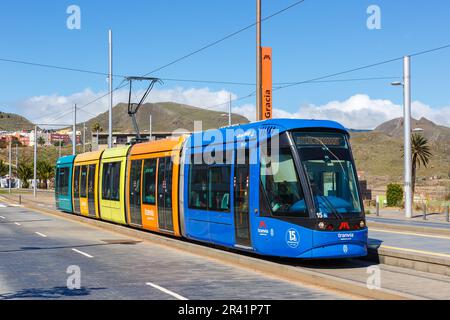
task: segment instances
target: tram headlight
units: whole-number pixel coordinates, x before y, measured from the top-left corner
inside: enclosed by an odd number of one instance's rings
[[[319,222],[318,227],[320,230],[325,230],[326,226],[324,222]]]
[[[359,226],[361,229],[365,228],[366,226],[366,224],[364,220],[361,220]]]

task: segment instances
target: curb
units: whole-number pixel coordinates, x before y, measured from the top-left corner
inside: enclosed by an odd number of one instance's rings
[[[391,224],[382,222],[375,222],[371,220],[367,222],[368,227],[379,228],[383,228],[387,230],[400,231],[417,232],[432,235],[437,235],[450,236],[450,229],[441,228],[433,227],[420,226],[404,225]]]

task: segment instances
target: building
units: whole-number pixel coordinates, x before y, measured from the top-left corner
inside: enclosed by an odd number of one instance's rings
[[[136,137],[136,133],[117,132],[113,132],[113,145],[115,146],[122,145],[126,145],[132,143]],[[93,132],[92,135],[93,150],[104,147],[106,145],[108,145],[108,136],[109,136],[107,132],[101,132],[99,133]],[[170,137],[178,137],[184,135],[188,135],[192,132],[185,131],[181,132],[152,132],[152,139],[157,140],[164,139]],[[149,132],[144,132],[140,136],[145,140],[149,140]]]

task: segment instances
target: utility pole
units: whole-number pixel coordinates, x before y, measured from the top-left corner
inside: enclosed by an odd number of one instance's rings
[[[8,186],[9,190],[9,194],[11,194],[11,190],[12,176],[12,138],[10,135],[9,148],[9,182]]]
[[[109,92],[110,96],[109,117],[109,128],[108,147],[112,149],[112,119],[113,99],[113,78],[112,76],[113,72],[112,51],[112,30],[109,30]]]
[[[229,122],[229,126],[233,125],[232,124],[232,96],[230,92],[229,101],[229,110],[228,114]]]
[[[61,158],[61,153],[62,141],[63,140],[59,139],[59,158]]]
[[[261,63],[262,59],[261,58],[261,0],[256,0],[256,21],[257,19],[256,26],[256,64],[257,62],[256,71],[256,121],[261,120],[261,112],[262,90],[262,82]]]
[[[85,134],[86,136],[86,126],[84,121],[83,126],[83,153],[87,152],[86,151],[85,144],[86,146]]]
[[[75,103],[74,108],[73,129],[72,140],[73,154],[75,157],[76,153],[76,146],[77,142],[76,128],[76,123],[77,119],[76,116],[77,110],[77,106]]]
[[[152,116],[150,113],[149,120],[149,141],[152,141]]]
[[[404,60],[404,178],[405,200],[405,214],[407,218],[412,218],[412,162],[411,139],[411,86],[410,63],[410,57],[405,55]]]
[[[16,151],[15,149],[16,162],[16,178],[18,175],[18,144],[17,142],[15,147]],[[19,183],[17,183],[17,188],[19,188]]]
[[[37,177],[37,125],[35,125],[34,134],[35,139],[34,144],[34,179],[33,194],[36,199],[37,193],[37,181],[36,183]]]

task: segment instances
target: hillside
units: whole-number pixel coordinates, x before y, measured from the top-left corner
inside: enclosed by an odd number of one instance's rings
[[[450,142],[450,128],[442,126],[440,126],[425,118],[421,118],[420,120],[412,119],[411,123],[412,129],[422,129],[423,131],[421,132],[425,137],[431,141],[436,142]],[[375,131],[383,133],[391,137],[399,138],[403,138],[404,133],[403,130],[403,118],[397,118],[379,125],[375,130]]]
[[[34,124],[25,118],[19,115],[11,113],[0,112],[0,131],[7,131],[26,130],[30,130],[34,128]]]
[[[179,129],[184,129],[189,131],[193,131],[194,121],[202,121],[202,126],[203,130],[221,127],[228,124],[228,115],[223,112],[213,111],[186,105],[169,102],[163,102],[161,103],[149,103],[142,105],[136,116],[138,123],[141,132],[148,131],[150,113],[152,116],[152,121],[153,131],[170,132]],[[134,132],[134,128],[130,117],[127,112],[127,104],[122,103],[115,106],[113,110],[113,123],[114,131],[127,132]],[[108,126],[108,111],[86,122],[86,126],[89,132],[97,121],[105,131]],[[246,118],[237,114],[232,114],[232,120],[234,124],[241,123],[249,123]]]
[[[403,137],[403,123],[401,119],[395,119],[382,124],[371,132],[355,132],[351,133],[353,150],[358,170],[363,172],[365,177],[373,187],[381,186],[388,182],[395,181],[401,181],[403,173],[403,159],[402,155]],[[413,128],[420,128],[424,130],[421,133],[428,139],[431,147],[432,157],[428,168],[422,167],[418,169],[418,177],[419,183],[424,182],[431,177],[437,177],[441,179],[450,179],[450,128],[439,126],[424,118],[421,119],[413,121]]]

